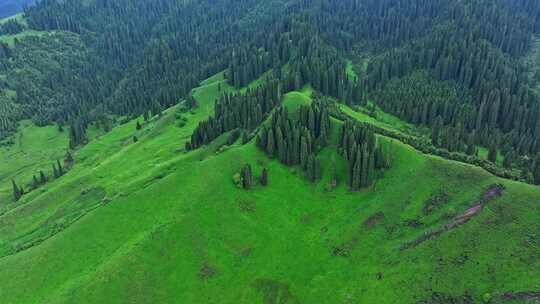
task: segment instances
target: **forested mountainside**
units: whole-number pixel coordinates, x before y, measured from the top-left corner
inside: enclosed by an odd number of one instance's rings
[[[24,25],[13,21],[3,25],[2,30],[11,35],[29,29],[48,34],[25,39],[11,46],[4,44],[0,53],[2,73],[3,103],[1,131],[3,139],[12,133],[20,119],[31,119],[38,125],[54,124],[67,125],[83,130],[89,123],[99,121],[108,129],[113,117],[138,115],[147,111],[161,109],[177,103],[200,81],[224,69],[229,68],[228,78],[237,87],[257,78],[267,70],[289,64],[293,67],[288,77],[303,80],[315,72],[325,95],[329,93],[347,104],[361,104],[369,101],[408,122],[433,129],[432,142],[436,147],[475,156],[478,146],[506,156],[505,167],[532,168],[540,147],[540,104],[536,88],[537,75],[529,72],[522,60],[532,51],[534,35],[539,31],[539,4],[535,1],[486,1],[476,0],[458,1],[284,1],[171,1],[66,1],[45,0],[26,10]],[[344,75],[346,57],[358,63],[359,79],[347,79]],[[514,173],[505,175],[532,181],[540,176]],[[73,137],[72,147],[84,142],[83,135]],[[20,71],[31,76],[21,79]]]
[[[41,0],[18,15],[0,21],[0,283],[0,299],[8,303],[419,303],[531,303],[540,299],[540,204],[540,2],[532,0],[151,0]]]

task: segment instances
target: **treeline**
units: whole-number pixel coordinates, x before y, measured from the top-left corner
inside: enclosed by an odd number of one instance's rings
[[[334,47],[325,42],[310,25],[300,18],[293,20],[290,24],[286,23],[281,25],[278,32],[269,34],[263,49],[252,46],[242,51],[234,50],[227,74],[228,81],[237,88],[245,86],[259,77],[271,68],[283,84],[284,92],[299,90],[308,84],[325,95],[332,96],[348,104],[367,104],[367,89],[365,80],[349,79],[346,72],[346,62],[343,55]]]
[[[239,2],[189,1],[160,0],[154,1],[133,0],[107,1],[92,1],[83,5],[81,0],[60,1],[46,0],[25,10],[29,28],[41,30],[62,30],[78,34],[88,50],[87,60],[99,69],[99,73],[76,78],[80,81],[90,80],[84,86],[91,91],[101,93],[100,100],[104,112],[122,115],[137,116],[156,106],[156,102],[161,107],[171,106],[183,98],[202,80],[228,67],[232,61],[232,49],[238,50],[237,59],[252,42],[258,44],[266,38],[267,24],[277,24],[277,20],[282,18],[283,6],[261,6],[258,0],[247,0]],[[79,106],[81,114],[71,115],[66,121],[80,118],[90,122],[95,120],[83,106]],[[245,17],[253,12],[263,9],[255,25]],[[268,69],[265,64],[256,74]],[[55,121],[54,117],[47,117],[46,122]]]
[[[321,175],[321,169],[320,162],[316,155],[327,143],[329,139],[330,125],[330,118],[329,113],[326,107],[323,103],[315,102],[310,106],[304,106],[299,109],[298,116],[296,120],[290,118],[287,109],[283,107],[278,108],[272,116],[268,125],[263,125],[257,137],[256,142],[257,146],[266,152],[269,157],[278,159],[281,163],[291,166],[299,165],[305,172],[309,180],[314,182],[320,179]]]
[[[410,123],[431,128],[431,141],[435,146],[444,148],[451,152],[468,152],[475,155],[479,140],[468,131],[469,122],[473,119],[474,108],[471,104],[471,97],[468,91],[459,88],[455,83],[450,81],[444,82],[437,81],[424,70],[418,70],[407,76],[390,80],[382,90],[378,90],[372,95],[377,104],[387,112],[397,116]]]
[[[378,142],[374,132],[370,128],[351,120],[347,120],[340,128],[338,140],[338,146],[344,158],[347,160],[348,178],[347,182],[350,189],[355,190],[371,186],[377,177],[377,172],[390,166],[389,160],[384,154],[382,149]]]
[[[0,24],[0,35],[12,35],[17,34],[25,30],[25,26],[15,19],[10,19]]]
[[[510,58],[485,40],[452,25],[439,29],[427,38],[412,43],[402,48],[390,51],[375,59],[368,69],[370,90],[383,109],[415,124],[433,126],[433,115],[439,116],[445,129],[450,130],[449,134],[461,133],[454,143],[444,145],[435,140],[434,143],[453,151],[463,150],[465,146],[478,145],[489,147],[493,145],[507,153],[511,150],[520,155],[535,155],[540,152],[540,99],[531,89],[527,73],[515,59]],[[424,74],[420,77],[414,71],[427,70],[429,75]],[[451,91],[461,91],[466,93],[457,95]],[[437,84],[436,81],[450,81],[445,84]],[[397,104],[403,100],[408,101],[403,105]],[[463,133],[474,134],[464,138]],[[448,97],[448,103],[440,101]],[[441,91],[441,87],[448,88]]]
[[[54,178],[55,179],[59,178],[65,174],[66,174],[73,164],[74,160],[70,151],[67,151],[64,158],[62,162],[59,160],[52,164],[52,173],[49,177],[43,170],[39,170],[38,175],[33,175],[32,180],[28,185],[29,190],[25,190],[23,186],[17,184],[15,180],[12,180],[12,184],[13,198],[14,202],[19,201],[23,196],[31,191],[36,189],[45,184]]]
[[[11,90],[17,113],[0,108],[0,133],[13,132],[17,120],[30,117],[39,125],[55,123],[73,126],[72,145],[85,144],[84,131],[78,127],[101,120],[106,127],[109,113],[132,117],[169,106],[184,98],[199,81],[225,69],[230,83],[239,89],[271,69],[280,83],[281,94],[310,84],[314,89],[348,104],[366,105],[370,98],[385,110],[415,124],[433,128],[432,141],[438,147],[474,155],[478,146],[490,147],[492,158],[498,151],[509,157],[506,166],[524,166],[540,152],[540,98],[532,91],[528,73],[519,63],[520,57],[530,51],[532,35],[540,31],[540,4],[533,0],[417,0],[323,0],[311,1],[281,0],[271,1],[251,0],[233,1],[119,0],[115,1],[45,0],[24,11],[30,29],[67,31],[41,37],[21,39],[12,49],[0,43],[0,68],[7,80],[0,80],[0,88]],[[223,103],[236,109],[229,111],[220,108],[213,120],[200,125],[188,148],[195,148],[210,141],[224,132],[238,128],[255,129],[270,111],[259,97],[229,96]],[[356,59],[365,55],[374,57],[366,71],[353,80],[347,76],[345,57]],[[274,108],[280,101],[272,100]]]
[[[66,33],[56,33],[38,37],[28,37],[19,41],[11,48],[0,48],[0,62],[4,63],[0,68],[0,73],[5,74],[4,92],[12,92],[10,103],[17,112],[0,110],[0,118],[3,134],[8,134],[16,129],[16,124],[21,118],[31,119],[37,126],[43,126],[54,122],[64,125],[69,124],[72,120],[83,119],[87,121],[95,120],[106,111],[102,103],[110,89],[107,83],[102,83],[95,78],[103,66],[93,64],[88,59],[89,53],[77,35]]]
[[[258,127],[266,117],[275,107],[281,103],[281,83],[275,79],[269,79],[261,86],[255,89],[250,89],[244,94],[240,93],[232,94],[224,94],[215,104],[214,116],[207,120],[200,123],[194,131],[191,137],[191,141],[186,143],[186,150],[195,149],[205,144],[209,143],[221,135],[229,131],[239,128],[251,131]]]

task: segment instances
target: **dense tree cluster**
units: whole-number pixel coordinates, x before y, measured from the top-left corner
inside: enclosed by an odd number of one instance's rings
[[[540,153],[540,98],[532,88],[535,81],[519,61],[530,49],[532,36],[540,31],[540,3],[533,0],[318,0],[232,1],[120,0],[114,1],[44,0],[25,11],[28,28],[57,32],[39,37],[21,39],[11,47],[0,43],[0,75],[0,92],[0,138],[14,131],[19,119],[30,118],[39,125],[53,123],[71,126],[71,147],[86,143],[84,128],[90,123],[97,122],[107,131],[111,126],[110,113],[130,117],[145,114],[159,115],[164,108],[184,98],[199,81],[225,69],[228,82],[239,89],[271,70],[272,80],[262,79],[262,87],[241,95],[224,96],[216,104],[216,116],[199,126],[187,148],[196,148],[231,130],[242,129],[253,131],[279,103],[280,95],[310,84],[315,90],[348,104],[367,105],[370,98],[384,110],[412,123],[432,128],[432,143],[449,151],[476,155],[478,145],[486,148],[506,156],[504,166],[531,166],[536,154]],[[359,78],[347,76],[345,57],[358,62],[365,57],[371,59],[366,69],[359,67]],[[26,26],[10,20],[1,29],[14,34]],[[280,88],[269,99],[263,91],[268,82]]]
[[[22,24],[16,20],[10,19],[0,24],[0,35],[12,35],[17,34],[21,32],[25,29],[24,25]]]
[[[477,138],[470,138],[467,127],[471,126],[470,122],[473,118],[474,108],[470,103],[471,98],[467,90],[462,90],[452,81],[441,82],[433,79],[426,70],[420,70],[402,78],[393,79],[388,82],[383,90],[377,91],[373,95],[379,105],[386,111],[414,124],[431,128],[432,132],[431,139],[435,146],[445,148],[450,151],[466,152],[469,144],[475,149]]]
[[[260,5],[259,0],[248,0],[234,3],[234,10],[230,9],[230,1],[217,2],[208,0],[195,2],[166,0],[148,1],[143,0],[91,1],[83,5],[77,0],[66,1],[46,0],[25,10],[30,28],[41,30],[62,30],[79,34],[88,50],[87,59],[100,69],[98,74],[77,78],[81,80],[90,79],[100,82],[87,87],[105,95],[100,99],[106,111],[122,115],[140,115],[157,104],[164,106],[172,105],[183,97],[201,80],[226,68],[233,62],[233,49],[237,50],[239,61],[252,44],[259,44],[267,37],[265,24],[276,24],[285,8],[281,5]],[[260,14],[254,21],[246,16],[260,10]],[[257,75],[268,68],[265,64],[256,69]]]
[[[66,33],[57,33],[38,37],[29,37],[19,40],[12,48],[0,46],[0,69],[0,73],[6,75],[3,86],[3,90],[0,94],[0,137],[3,138],[16,129],[18,120],[25,118],[32,119],[36,125],[41,126],[55,122],[65,124],[74,119],[96,120],[105,110],[101,104],[105,98],[108,85],[99,83],[94,77],[100,69],[100,65],[94,65],[86,59],[89,53],[77,35]]]
[[[251,131],[258,127],[269,112],[273,110],[281,101],[281,86],[280,82],[274,79],[266,80],[264,85],[252,90],[248,90],[245,94],[240,93],[236,94],[224,94],[215,104],[214,116],[208,120],[201,122],[195,130],[191,138],[191,142],[186,143],[186,150],[195,149],[212,141],[220,135],[232,130],[239,128]]]
[[[61,177],[67,173],[73,164],[74,160],[72,155],[70,151],[67,151],[63,160],[63,161],[58,160],[52,163],[52,175],[50,178],[43,170],[39,170],[38,174],[32,176],[32,181],[27,184],[30,191],[38,188],[46,183],[53,178],[56,179]],[[22,186],[17,185],[16,181],[12,179],[13,197],[16,203],[23,195],[27,193]]]
[[[300,108],[297,120],[290,118],[286,108],[281,107],[273,114],[268,126],[266,125],[261,128],[256,141],[258,146],[262,149],[271,157],[275,157],[284,164],[292,166],[296,165],[300,165],[305,172],[309,180],[314,181],[320,180],[321,172],[320,163],[316,156],[317,152],[326,145],[328,140],[330,127],[330,118],[329,113],[326,107],[323,103],[314,103],[310,106],[305,106]]]
[[[452,151],[465,151],[474,155],[474,146],[479,145],[500,150],[505,154],[534,155],[540,152],[540,98],[532,90],[528,74],[515,56],[523,55],[529,48],[531,34],[538,29],[533,25],[536,20],[501,8],[499,1],[469,1],[464,4],[455,2],[448,10],[451,17],[448,22],[437,27],[425,37],[414,40],[400,48],[390,50],[377,57],[368,67],[368,85],[373,96],[383,109],[418,125],[436,126],[434,144]],[[519,5],[523,5],[538,13],[537,5],[518,1]],[[428,70],[420,74],[418,70]],[[439,117],[439,121],[432,120]]]
[[[351,190],[358,190],[372,185],[377,176],[377,171],[388,167],[389,163],[380,146],[373,131],[365,126],[356,122],[350,121],[346,121],[341,127],[338,140],[338,145],[344,157],[347,161],[348,167],[348,185]]]

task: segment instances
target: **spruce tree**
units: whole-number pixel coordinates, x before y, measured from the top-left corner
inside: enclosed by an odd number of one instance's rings
[[[53,170],[53,176],[56,178],[60,177],[59,176],[59,174],[55,164],[54,163],[52,164]]]
[[[33,183],[32,185],[34,189],[38,188],[39,186],[39,182],[36,176],[34,174],[33,177]]]
[[[510,168],[511,167],[513,162],[514,162],[514,152],[512,149],[505,154],[503,162],[503,166],[506,168]]]
[[[242,131],[242,136],[241,140],[242,144],[243,145],[247,144],[249,142],[249,138],[246,131],[244,131],[243,133]]]
[[[261,185],[263,186],[267,186],[268,184],[268,170],[269,169],[265,168],[262,170],[261,179]]]
[[[136,123],[136,130],[141,130],[142,128],[141,124],[140,124],[138,120]]]
[[[59,160],[57,160],[57,163],[58,175],[61,176],[64,174],[64,170]]]
[[[433,145],[438,146],[441,132],[441,130],[443,127],[443,121],[441,117],[439,115],[436,119],[434,124],[432,128],[432,133],[431,138]]]
[[[271,128],[268,132],[267,140],[266,149],[267,154],[271,157],[273,157],[275,153],[275,147],[274,138],[274,134],[272,129]]]
[[[74,160],[72,155],[70,151],[68,150],[66,153],[65,157],[65,161],[69,163],[72,163]]]
[[[254,185],[253,180],[251,165],[249,164],[244,165],[244,166],[241,171],[242,187],[245,189],[249,189]]]
[[[40,170],[39,175],[40,173],[40,182],[41,184],[45,184],[47,182],[47,178],[43,171]]]
[[[18,187],[15,181],[13,179],[12,181],[13,193],[14,201],[16,202],[21,198],[22,194],[22,189]]]

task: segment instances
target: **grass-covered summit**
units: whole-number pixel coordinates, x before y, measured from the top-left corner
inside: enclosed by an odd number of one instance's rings
[[[310,183],[300,168],[284,166],[257,147],[254,139],[243,145],[241,139],[228,145],[229,133],[189,153],[183,147],[199,123],[213,114],[214,102],[225,91],[233,91],[219,74],[204,82],[192,93],[199,106],[187,112],[179,104],[144,122],[142,117],[114,128],[111,132],[93,139],[75,154],[75,164],[68,173],[27,194],[17,203],[4,204],[0,218],[0,296],[2,303],[446,303],[520,303],[533,296],[540,283],[539,269],[540,190],[533,186],[497,178],[476,167],[423,154],[396,140],[378,136],[378,141],[391,151],[392,164],[371,187],[352,193],[346,185],[346,162],[331,144],[319,152],[322,176],[318,183]],[[264,167],[268,169],[268,186],[257,184],[248,191],[234,185],[233,177],[248,162],[257,181]],[[292,113],[311,102],[311,93],[308,89],[287,94],[282,101]],[[338,186],[332,190],[328,189],[332,160],[336,161]],[[337,137],[340,120],[333,116],[331,138]],[[454,226],[423,241],[426,235],[450,226]],[[501,195],[488,195],[497,186]]]

